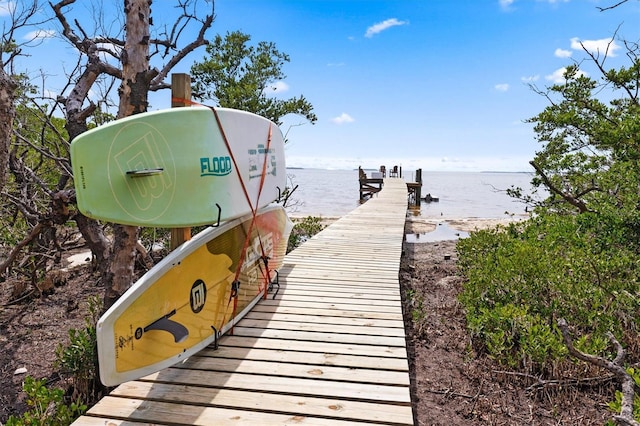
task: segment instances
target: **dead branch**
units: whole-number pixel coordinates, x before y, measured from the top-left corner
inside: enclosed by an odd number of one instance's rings
[[[568,324],[564,318],[559,318],[557,323],[570,354],[576,358],[583,361],[603,368],[613,373],[621,384],[622,390],[622,400],[620,414],[612,416],[617,424],[625,426],[640,426],[640,423],[635,420],[633,414],[633,404],[635,397],[635,383],[633,378],[627,371],[623,364],[626,352],[622,346],[611,332],[607,332],[607,336],[616,350],[616,358],[612,361],[605,358],[581,352],[573,346],[572,338],[568,329]]]
[[[450,389],[440,390],[428,389],[424,389],[425,391],[430,393],[442,395],[446,397],[459,397],[469,399],[473,399],[478,397],[478,395],[472,395],[460,393],[454,391]]]
[[[149,253],[146,249],[141,243],[142,242],[138,241],[135,247],[140,256],[142,262],[147,270],[151,269],[154,265],[154,262]]]
[[[46,228],[45,224],[39,222],[24,239],[20,242],[12,249],[7,258],[4,262],[0,263],[0,276],[3,277],[5,276],[5,272],[14,261],[24,247],[30,243],[39,236],[42,230]]]
[[[629,1],[627,0],[620,0],[619,2],[613,5],[605,7],[595,7],[601,12],[609,10],[616,8],[625,3]]]
[[[493,370],[493,373],[522,377],[535,381],[536,382],[526,388],[526,391],[531,392],[543,389],[556,387],[583,386],[587,385],[588,386],[596,385],[606,383],[615,378],[614,374],[608,375],[584,378],[551,379],[547,380],[540,378],[540,377],[525,373],[500,370]]]
[[[533,161],[528,162],[532,165],[543,181],[548,189],[553,193],[557,194],[570,204],[577,208],[580,213],[590,212],[585,202],[576,197],[569,193],[561,190],[554,186],[548,177],[540,167]],[[594,187],[586,190],[581,193],[582,196],[590,192],[598,190]]]
[[[190,43],[175,54],[151,81],[150,90],[156,90],[169,87],[169,85],[163,82],[173,68],[190,53],[197,48],[207,44],[208,42],[205,38],[206,31],[212,26],[214,20],[213,1],[212,3],[212,10],[201,23],[197,38]],[[176,32],[172,31],[169,44],[175,46],[178,37],[182,30]],[[192,19],[196,19],[192,16],[187,14],[186,9],[183,16],[176,21],[176,26],[181,18],[187,18],[187,22]],[[159,44],[158,40],[155,44]]]

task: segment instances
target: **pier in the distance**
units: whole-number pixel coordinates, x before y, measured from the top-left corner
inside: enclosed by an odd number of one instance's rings
[[[359,174],[359,197],[361,202],[366,201],[381,190],[384,184],[384,180],[387,176],[391,178],[403,178],[402,167],[396,165],[388,169],[383,164],[378,171],[369,171],[369,176],[365,170],[360,167],[358,168]],[[406,182],[407,190],[408,205],[418,207],[420,206],[422,198],[422,169],[415,170],[415,181],[411,182]]]

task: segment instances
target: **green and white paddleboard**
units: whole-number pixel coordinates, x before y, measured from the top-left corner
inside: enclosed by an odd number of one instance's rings
[[[74,139],[71,145],[71,155],[78,206],[81,212],[89,217],[116,223],[139,226],[178,227],[208,224],[240,217],[267,205],[275,200],[286,185],[286,174],[282,133],[277,125],[265,118],[243,111],[221,108],[189,107],[149,112],[117,120],[86,132]]]

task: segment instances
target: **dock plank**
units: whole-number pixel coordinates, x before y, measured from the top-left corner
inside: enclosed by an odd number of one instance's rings
[[[354,368],[376,369],[400,371],[407,371],[408,366],[406,360],[402,358],[390,358],[376,357],[365,355],[351,355],[296,351],[288,350],[286,359],[288,363],[296,363],[308,365],[327,365]],[[282,362],[283,350],[276,350],[249,348],[226,346],[222,346],[215,350],[207,348],[199,353],[200,356],[209,356],[219,358],[228,358]]]

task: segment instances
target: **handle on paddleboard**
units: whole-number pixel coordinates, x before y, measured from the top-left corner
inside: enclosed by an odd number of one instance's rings
[[[153,168],[151,169],[146,169],[127,171],[126,174],[131,177],[133,178],[140,177],[152,176],[161,174],[164,171],[163,168]]]

